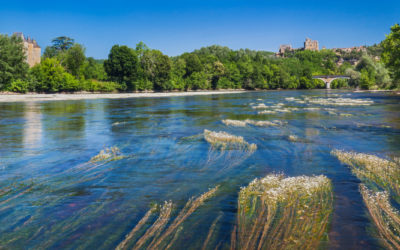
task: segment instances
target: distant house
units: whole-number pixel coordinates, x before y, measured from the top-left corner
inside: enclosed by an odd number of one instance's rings
[[[41,57],[41,48],[34,39],[32,39],[29,37],[25,37],[22,32],[15,32],[13,35],[18,37],[22,39],[25,50],[26,57],[26,61],[29,65],[29,67],[32,67],[37,64],[40,63]]]

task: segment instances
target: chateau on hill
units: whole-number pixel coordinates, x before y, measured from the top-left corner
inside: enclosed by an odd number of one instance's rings
[[[40,63],[41,57],[41,48],[34,39],[32,39],[29,37],[25,37],[22,32],[15,32],[13,35],[18,37],[22,39],[25,50],[26,57],[26,61],[29,65],[29,67],[32,67],[37,64]]]
[[[300,50],[304,50],[319,51],[319,42],[316,40],[311,40],[310,38],[306,38],[306,39],[304,43],[304,47],[302,48],[300,48]],[[287,44],[282,44],[284,45],[280,45],[279,52],[277,53],[276,54],[277,57],[283,57],[285,52],[287,52],[295,50],[292,46]]]
[[[319,42],[316,40],[311,40],[310,38],[306,38],[306,41],[304,43],[304,50],[320,51],[319,50]]]

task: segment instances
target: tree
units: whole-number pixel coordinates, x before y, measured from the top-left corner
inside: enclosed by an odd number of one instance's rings
[[[66,36],[61,36],[53,39],[52,42],[53,43],[52,47],[59,51],[65,51],[72,47],[74,44],[74,39],[70,38]]]
[[[71,91],[75,91],[83,89],[79,84],[78,80],[74,78],[71,74],[67,73],[59,61],[55,58],[46,58],[40,62],[42,63],[36,65],[32,68],[30,72],[33,79],[30,81],[34,81],[35,90],[39,92],[48,92]]]
[[[27,75],[28,69],[28,64],[25,62],[26,58],[22,41],[22,39],[15,36],[8,37],[7,35],[0,35],[0,89],[3,89],[10,85],[14,80],[25,79]]]
[[[171,90],[172,86],[169,84],[171,68],[171,61],[169,57],[165,55],[163,55],[161,51],[155,50],[151,50],[144,52],[140,62],[143,71],[143,75],[148,81],[152,82],[155,90]]]
[[[85,62],[81,70],[83,75],[84,75],[85,79],[89,79],[104,80],[106,79],[106,74],[104,70],[104,66],[103,65],[104,61],[100,60],[96,60],[92,57],[88,57]]]
[[[393,77],[396,81],[400,81],[400,26],[399,24],[395,24],[395,25],[391,27],[391,32],[382,43],[383,50],[382,57],[383,60],[387,67],[392,71]]]
[[[114,45],[111,49],[107,60],[104,61],[104,68],[108,76],[113,80],[121,84],[126,84],[129,89],[133,89],[134,85],[132,84],[137,80],[138,72],[138,58],[135,50],[124,45],[122,46]]]
[[[76,77],[80,74],[80,69],[84,64],[86,58],[85,55],[85,50],[82,45],[76,43],[65,52],[65,58],[63,62],[68,72],[75,76]]]

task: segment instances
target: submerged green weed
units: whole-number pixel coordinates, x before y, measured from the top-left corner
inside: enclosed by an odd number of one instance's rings
[[[308,176],[290,177],[286,178],[282,175],[271,174],[261,179],[255,179],[246,187],[241,188],[239,195],[238,208],[237,226],[232,233],[231,244],[233,249],[315,249],[319,246],[322,239],[327,238],[327,228],[332,210],[332,185],[330,180],[324,176],[306,177]]]

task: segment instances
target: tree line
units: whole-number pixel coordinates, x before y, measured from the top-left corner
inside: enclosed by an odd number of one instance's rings
[[[86,57],[84,46],[65,36],[58,37],[52,40],[52,45],[45,48],[41,62],[30,69],[26,63],[22,40],[14,36],[0,35],[0,90],[18,92],[69,92],[82,91],[101,92],[124,91],[153,91],[231,89],[302,89],[325,88],[324,83],[320,80],[312,79],[312,75],[339,74],[350,75],[350,80],[337,80],[332,83],[333,88],[356,87],[364,89],[400,89],[400,26],[397,24],[391,27],[391,33],[378,45],[369,46],[365,52],[357,51],[348,52],[328,50],[314,51],[302,50],[288,51],[278,58],[271,52],[245,49],[233,50],[227,47],[215,45],[199,49],[192,52],[173,57],[166,56],[159,50],[151,49],[142,42],[138,43],[134,49],[124,45],[113,45],[106,60],[97,60],[91,57]]]

